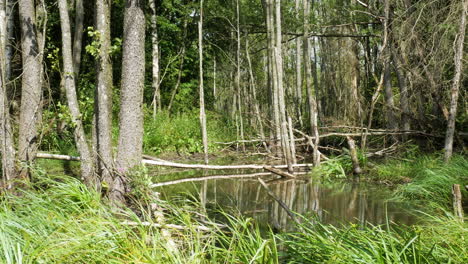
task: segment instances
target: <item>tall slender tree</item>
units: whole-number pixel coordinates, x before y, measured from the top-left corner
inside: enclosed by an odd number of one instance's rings
[[[123,176],[127,175],[132,168],[140,164],[142,158],[143,130],[143,98],[145,63],[145,16],[144,12],[145,4],[145,0],[127,0],[125,1],[122,61],[121,96],[119,120],[119,140],[117,152],[117,170],[121,176],[115,177],[113,182],[110,186],[110,199],[116,203],[124,202],[125,187],[126,183]]]
[[[453,78],[451,90],[451,99],[449,117],[447,127],[445,142],[445,151],[444,158],[447,163],[450,159],[453,151],[453,138],[455,130],[455,123],[457,110],[457,106],[460,86],[460,82],[462,73],[463,65],[463,57],[464,41],[466,29],[466,17],[468,14],[468,0],[464,0],[461,2],[462,10],[460,16],[459,30],[455,44],[454,64],[455,66],[455,74]]]
[[[161,110],[161,104],[160,81],[159,52],[159,45],[157,23],[156,0],[150,0],[151,18],[151,27],[152,57],[152,77],[153,99],[152,103],[153,107],[153,119],[156,118],[156,113]]]
[[[94,176],[94,169],[91,151],[87,142],[82,120],[76,91],[75,80],[75,72],[73,66],[72,45],[69,14],[68,9],[67,0],[59,0],[58,4],[59,8],[62,39],[63,72],[64,83],[67,99],[68,106],[70,110],[72,120],[74,127],[74,136],[78,151],[81,158],[81,178],[91,187],[96,187],[97,183]]]
[[[202,139],[204,155],[204,160],[205,164],[208,164],[208,141],[206,123],[205,103],[204,98],[203,72],[203,0],[200,0],[200,17],[198,23],[198,40],[199,62],[199,84],[200,116],[200,120]]]
[[[97,79],[97,83],[95,93],[94,133],[95,137],[96,165],[97,171],[105,185],[110,186],[113,181],[113,166],[112,139],[112,67],[110,55],[111,42],[110,29],[110,22],[111,0],[96,0],[96,18],[95,16],[96,29],[99,33],[99,52],[96,65]]]

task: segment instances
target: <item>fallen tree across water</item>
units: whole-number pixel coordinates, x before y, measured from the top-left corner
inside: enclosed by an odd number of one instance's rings
[[[254,164],[232,165],[215,165],[193,164],[189,164],[172,162],[159,159],[157,160],[153,160],[143,159],[141,163],[145,164],[159,166],[163,166],[181,168],[199,169],[218,170],[243,169],[264,169],[265,166],[278,169],[287,168],[289,165],[270,165]],[[36,158],[52,159],[63,160],[76,161],[80,161],[80,157],[67,155],[44,153],[37,153]],[[307,163],[305,164],[293,164],[292,166],[297,168],[304,167],[311,167],[314,165]]]
[[[200,177],[196,177],[179,179],[170,181],[151,184],[150,187],[152,188],[171,185],[183,183],[188,182],[193,182],[209,180],[222,179],[246,178],[252,178],[264,176],[269,176],[273,174],[270,172],[260,172],[258,173],[242,174],[220,175],[215,175]],[[294,174],[299,175],[303,175],[307,173],[308,172],[297,172]],[[277,179],[285,178],[286,177],[280,176],[282,177]],[[292,179],[296,179],[294,178],[289,178]]]

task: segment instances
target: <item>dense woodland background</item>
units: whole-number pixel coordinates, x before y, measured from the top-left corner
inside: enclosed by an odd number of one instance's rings
[[[420,139],[431,150],[445,149],[446,159],[450,159],[453,141],[457,151],[463,151],[468,129],[467,86],[464,37],[466,32],[467,0],[439,0],[425,1],[403,0],[236,0],[231,1],[101,0],[92,1],[74,0],[0,0],[1,88],[0,98],[3,186],[13,188],[15,178],[28,178],[38,150],[80,155],[82,176],[90,187],[108,186],[108,196],[117,201],[124,199],[127,172],[140,162],[143,152],[158,153],[165,150],[165,145],[193,152],[208,152],[218,140],[237,140],[242,150],[250,139],[263,142],[264,150],[280,156],[289,164],[296,162],[290,139],[289,124],[297,137],[306,135],[314,165],[321,162],[320,147],[336,144],[332,139],[320,139],[320,135],[332,132],[351,132],[360,134],[359,148],[366,149],[369,143],[367,132],[391,134],[386,145]],[[180,126],[161,131],[168,123],[175,122]],[[185,121],[176,122],[180,116],[188,117]]]

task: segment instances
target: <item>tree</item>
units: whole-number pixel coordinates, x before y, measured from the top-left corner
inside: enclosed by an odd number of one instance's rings
[[[151,30],[152,52],[152,86],[154,94],[153,95],[153,102],[152,100],[153,108],[153,119],[155,119],[157,111],[161,109],[161,103],[160,82],[159,53],[157,22],[156,4],[154,0],[150,0],[151,18],[151,26],[152,32]]]
[[[203,0],[200,0],[200,16],[198,24],[198,39],[199,61],[199,73],[200,77],[199,82],[200,118],[201,131],[204,155],[204,160],[205,164],[208,164],[208,143],[206,123],[205,103],[204,98],[203,74]]]
[[[99,33],[99,52],[96,65],[97,83],[95,93],[94,118],[96,159],[97,172],[101,177],[101,181],[107,186],[111,186],[113,179],[113,166],[112,139],[112,67],[110,55],[111,44],[110,29],[110,20],[111,0],[96,0],[96,16],[95,21],[96,25],[96,29]]]
[[[459,32],[455,46],[454,62],[455,68],[455,74],[453,78],[451,90],[451,99],[449,117],[447,127],[445,142],[445,153],[444,158],[447,163],[450,159],[453,151],[453,137],[455,129],[455,122],[457,110],[458,97],[463,66],[463,57],[464,41],[466,29],[466,18],[468,11],[468,0],[465,0],[461,2],[462,7],[462,11],[460,17],[460,21]]]
[[[7,8],[5,0],[0,0],[0,149],[2,169],[2,176],[3,186],[8,189],[12,187],[11,179],[15,178],[17,174],[15,160],[16,156],[13,139],[13,133],[11,125],[9,110],[9,102],[6,89],[8,80],[7,75],[7,59],[6,55],[7,39]]]
[[[28,178],[28,167],[33,161],[36,155],[38,138],[37,129],[41,122],[42,108],[42,50],[43,40],[41,34],[37,32],[36,13],[36,8],[33,0],[21,0],[19,3],[19,13],[21,29],[22,65],[22,75],[20,116],[19,123],[18,150],[18,154],[20,161],[24,163],[21,167],[20,178]]]
[[[74,128],[74,136],[78,151],[81,158],[81,178],[91,187],[96,187],[97,182],[95,180],[94,173],[94,169],[92,157],[87,141],[81,118],[81,114],[77,97],[75,83],[75,72],[73,66],[72,44],[71,37],[70,22],[68,10],[67,0],[58,0],[61,26],[62,38],[63,73],[64,83],[68,104]]]
[[[142,158],[143,128],[143,96],[145,65],[145,17],[144,12],[145,4],[145,0],[127,0],[125,4],[124,21],[122,60],[121,96],[119,120],[119,138],[116,163],[119,176],[115,177],[113,182],[110,186],[110,199],[116,203],[124,202],[125,186],[125,181],[123,176],[129,174],[131,169],[140,164]]]

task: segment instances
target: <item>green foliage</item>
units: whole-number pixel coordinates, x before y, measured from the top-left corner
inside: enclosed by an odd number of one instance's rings
[[[403,227],[397,228],[387,225],[383,227],[379,226],[358,227],[356,224],[345,227],[337,227],[323,224],[303,218],[302,224],[300,224],[301,232],[278,235],[285,249],[284,256],[284,263],[420,263],[466,263],[468,259],[468,243],[464,235],[468,230],[468,226],[453,218],[438,218],[432,217],[432,223],[423,226]]]
[[[201,131],[199,121],[199,117],[198,108],[188,113],[183,113],[175,116],[171,116],[166,112],[160,112],[154,121],[149,113],[145,121],[144,152],[158,154],[164,152],[195,153],[202,152],[203,148],[201,140]],[[229,141],[234,137],[232,134],[233,129],[229,128],[221,117],[211,112],[207,112],[207,129],[209,144],[209,151],[217,150],[219,146],[213,143],[217,141]]]

